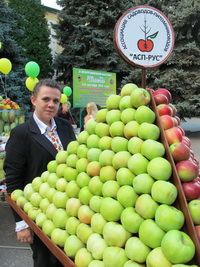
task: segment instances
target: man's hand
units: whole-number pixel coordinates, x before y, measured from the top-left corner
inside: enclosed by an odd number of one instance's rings
[[[23,243],[31,243],[32,245],[33,241],[33,231],[29,228],[27,228],[22,230],[18,232],[17,233],[17,240]]]

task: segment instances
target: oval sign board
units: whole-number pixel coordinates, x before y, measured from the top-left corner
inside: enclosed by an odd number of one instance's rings
[[[144,68],[150,68],[155,67],[163,63],[170,55],[173,49],[174,43],[174,32],[170,22],[166,16],[160,11],[152,7],[146,6],[138,6],[128,10],[122,15],[118,21],[115,26],[114,33],[114,44],[117,51],[122,58],[129,63],[137,67]]]

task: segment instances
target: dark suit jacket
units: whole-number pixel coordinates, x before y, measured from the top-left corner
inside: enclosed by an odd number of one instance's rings
[[[6,175],[7,192],[10,193],[16,189],[23,189],[25,185],[29,183],[36,177],[41,175],[47,169],[47,165],[49,161],[54,160],[57,152],[52,143],[43,135],[41,133],[32,116],[28,121],[15,127],[11,132],[10,137],[7,142],[6,147],[6,155],[4,164],[4,168]],[[57,126],[57,131],[63,146],[66,151],[68,143],[76,139],[71,124],[67,120],[60,118],[54,118]],[[15,216],[16,221],[22,219],[19,217]]]

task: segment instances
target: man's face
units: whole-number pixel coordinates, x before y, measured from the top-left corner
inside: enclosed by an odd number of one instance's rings
[[[61,94],[59,90],[59,89],[46,86],[42,86],[39,91],[36,97],[33,96],[31,97],[31,101],[35,109],[36,114],[39,119],[46,124],[49,124],[51,118],[54,117],[58,110],[60,104],[60,100]]]

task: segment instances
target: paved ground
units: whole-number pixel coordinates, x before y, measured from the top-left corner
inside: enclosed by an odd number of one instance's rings
[[[28,245],[22,244],[17,241],[14,231],[14,226],[15,226],[11,211],[9,205],[6,202],[0,203],[0,267],[33,267],[32,260],[32,253]],[[194,118],[192,119],[186,119],[186,121],[181,123],[181,127],[185,130],[186,136],[190,138],[191,142],[191,146],[193,150],[195,157],[200,161],[200,118]]]

